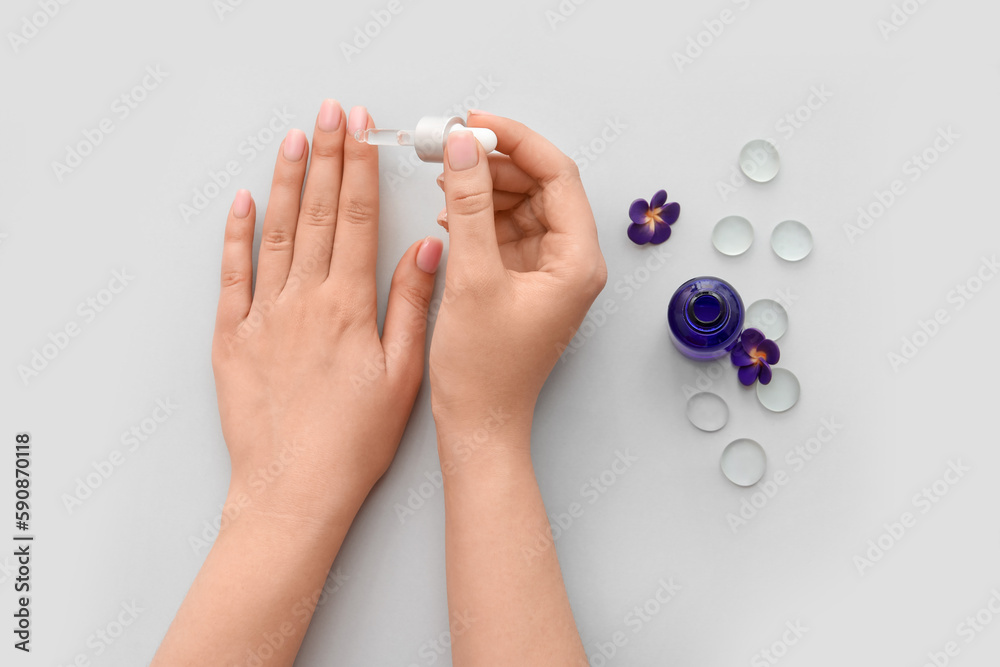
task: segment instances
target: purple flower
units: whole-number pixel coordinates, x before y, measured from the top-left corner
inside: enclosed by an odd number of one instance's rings
[[[637,199],[630,205],[629,216],[632,222],[628,229],[628,236],[635,244],[642,245],[647,243],[660,244],[669,239],[671,232],[670,226],[678,219],[680,212],[680,205],[676,203],[666,204],[667,194],[665,190],[660,190],[653,195],[649,203],[643,199]]]
[[[743,331],[737,344],[731,352],[731,359],[733,364],[739,367],[738,376],[741,383],[746,386],[751,386],[759,379],[762,384],[769,384],[772,378],[771,365],[776,364],[780,358],[780,350],[774,341],[767,339],[759,329],[750,328]]]

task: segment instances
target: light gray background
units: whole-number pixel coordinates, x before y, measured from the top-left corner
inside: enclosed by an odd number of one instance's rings
[[[959,310],[948,294],[1000,249],[996,214],[998,118],[996,3],[928,1],[886,40],[877,26],[894,12],[889,0],[817,3],[782,0],[697,3],[563,2],[567,20],[550,24],[558,2],[402,2],[402,11],[349,63],[339,47],[388,3],[244,2],[220,19],[211,2],[138,3],[121,1],[68,3],[16,52],[6,36],[2,53],[0,265],[3,305],[2,439],[26,429],[34,435],[34,649],[29,658],[3,645],[3,664],[64,665],[83,653],[98,666],[148,663],[205,555],[190,544],[220,512],[229,465],[219,426],[209,355],[224,217],[237,187],[249,187],[263,212],[279,133],[253,160],[239,151],[242,141],[266,127],[276,107],[295,115],[292,125],[310,132],[322,98],[367,105],[380,126],[410,126],[422,115],[469,104],[521,119],[581,160],[611,277],[603,296],[615,309],[554,372],[539,403],[534,435],[536,470],[551,514],[581,501],[585,512],[556,541],[566,583],[588,653],[622,629],[629,641],[607,665],[749,665],[796,620],[809,630],[781,661],[783,665],[920,664],[953,639],[962,651],[950,664],[983,665],[1000,654],[1000,617],[967,644],[956,627],[1000,590],[996,362],[999,280]],[[347,580],[316,613],[297,665],[422,665],[451,663],[427,646],[447,629],[441,492],[401,524],[396,510],[438,468],[426,381],[395,462],[363,508],[335,565]],[[731,404],[731,423],[718,434],[699,433],[684,418],[684,391],[707,367],[684,361],[667,340],[662,312],[675,286],[701,273],[725,276],[749,302],[785,291],[794,295],[781,363],[802,379],[802,401],[787,415],[768,414],[728,372],[711,384]],[[443,202],[433,165],[423,165],[389,192],[403,152],[382,149],[381,306],[398,255],[418,237],[443,233],[434,222]],[[717,469],[722,447],[738,437],[756,437],[789,482],[736,534],[725,518],[753,493],[728,484]],[[663,269],[639,271],[655,250],[633,246],[626,237],[628,203],[662,188],[683,205]],[[181,407],[72,514],[60,499],[122,443],[119,438],[167,397]],[[777,140],[784,166],[774,183],[742,186],[724,200],[717,185],[730,177],[742,143],[758,136]],[[769,249],[770,230],[787,217],[803,220],[815,235],[815,252],[800,264],[783,263]],[[744,257],[723,258],[709,244],[713,223],[728,214],[746,215],[756,226],[756,243]],[[26,387],[16,369],[71,320],[82,332]],[[61,182],[51,166],[107,116],[115,130]],[[231,159],[243,172],[187,224],[178,210]],[[906,510],[918,520],[880,561],[860,574],[854,561]],[[908,364],[894,371],[886,358],[941,308],[950,319]],[[844,230],[897,178],[907,191],[853,244]],[[87,641],[133,599],[145,611],[99,658]],[[735,20],[681,72],[672,57],[725,9]],[[903,166],[950,126],[961,138],[914,183]],[[136,277],[91,323],[76,311],[123,267]],[[959,460],[971,470],[923,515],[911,499]],[[624,617],[655,594],[662,577],[683,589],[635,634]],[[844,425],[818,456],[797,471],[785,455],[816,435],[825,417]],[[112,111],[112,102],[140,83],[148,65],[169,74],[124,120]],[[618,451],[639,460],[591,505],[581,487],[610,466]],[[790,138],[775,125],[806,102],[813,86],[824,86],[833,96]],[[40,9],[32,0],[6,2],[0,24],[7,36]],[[626,128],[592,160],[581,153],[610,121]],[[11,558],[1,559],[0,614],[12,611]],[[0,515],[10,518],[12,456],[6,454]],[[629,277],[647,279],[636,292],[621,287]]]

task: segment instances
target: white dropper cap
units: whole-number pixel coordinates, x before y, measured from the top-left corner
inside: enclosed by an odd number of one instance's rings
[[[427,116],[420,119],[414,131],[414,147],[419,158],[426,162],[443,162],[444,156],[444,148],[447,142],[447,138],[452,132],[462,130],[472,132],[488,154],[497,148],[497,137],[494,132],[486,128],[467,127],[464,120],[458,116]]]

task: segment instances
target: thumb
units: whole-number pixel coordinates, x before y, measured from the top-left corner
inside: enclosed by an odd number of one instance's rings
[[[488,161],[484,150],[470,131],[457,131],[449,135],[445,150],[444,187],[450,243],[449,265],[463,272],[473,268],[478,270],[497,271],[502,267],[496,235],[493,201],[493,184]]]
[[[433,293],[436,272],[442,255],[443,243],[438,238],[429,237],[412,245],[401,259],[392,278],[382,339],[387,375],[408,378],[416,382],[422,374],[429,303]]]

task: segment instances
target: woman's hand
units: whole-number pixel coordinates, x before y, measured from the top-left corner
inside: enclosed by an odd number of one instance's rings
[[[439,425],[484,419],[494,409],[530,419],[540,388],[606,281],[607,269],[599,247],[595,221],[575,163],[537,133],[512,120],[476,112],[469,117],[469,125],[492,129],[498,137],[498,154],[487,155],[468,131],[451,134],[447,146],[444,175],[438,180],[445,192],[447,205],[439,220],[449,231],[450,247],[444,295],[431,346],[430,369],[433,408]]]
[[[441,241],[431,238],[415,243],[402,258],[393,276],[382,338],[377,330],[375,269],[378,240],[379,184],[377,148],[354,140],[353,131],[372,125],[364,107],[355,107],[347,120],[338,102],[326,100],[317,118],[307,178],[308,146],[304,133],[292,129],[280,147],[261,239],[255,289],[251,295],[255,208],[248,192],[240,190],[228,217],[223,254],[222,286],[212,353],[223,432],[232,460],[231,499],[237,491],[252,499],[252,507],[287,517],[318,521],[344,506],[355,510],[394,457],[422,377],[427,309],[442,248]]]
[[[378,150],[344,135],[372,124],[366,109],[355,106],[347,120],[338,102],[326,100],[318,114],[307,178],[308,145],[304,133],[292,129],[279,149],[259,253],[256,287],[252,294],[255,206],[247,190],[238,191],[227,221],[223,250],[222,283],[212,354],[223,432],[232,459],[232,477],[218,537],[151,664],[155,666],[261,664],[283,667],[293,663],[332,564],[361,503],[394,456],[422,377],[427,309],[443,245],[435,238],[417,242],[403,256],[393,277],[382,338],[377,332],[375,267],[378,237]]]
[[[455,132],[448,139],[442,183],[447,202],[445,220],[451,242],[443,302],[434,331],[430,359],[432,397],[444,483],[448,600],[452,615],[467,614],[475,620],[453,636],[452,655],[454,666],[509,664],[513,654],[524,667],[589,664],[576,629],[552,542],[549,522],[533,470],[530,438],[533,407],[546,378],[606,281],[606,268],[597,240],[596,225],[575,164],[543,138],[515,121],[474,113],[469,124],[489,128],[497,134],[499,155],[487,155],[469,132]]]

